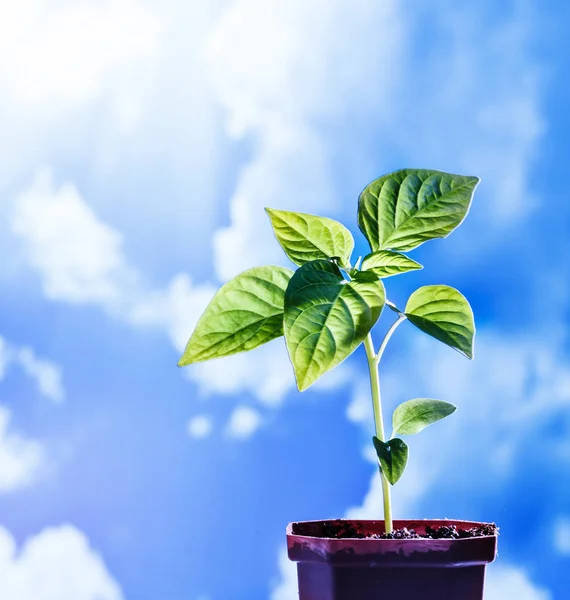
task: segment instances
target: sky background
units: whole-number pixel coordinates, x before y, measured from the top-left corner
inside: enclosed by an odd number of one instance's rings
[[[478,330],[473,363],[408,325],[398,328],[381,366],[385,412],[413,397],[438,397],[459,405],[457,414],[410,440],[410,464],[394,491],[395,517],[444,517],[496,521],[501,527],[499,560],[489,568],[487,600],[564,600],[570,585],[570,197],[567,183],[570,7],[558,0],[435,2],[396,0],[246,0],[195,2],[176,0],[0,0],[0,398],[0,596],[5,600],[295,600],[295,569],[285,556],[285,527],[289,521],[345,516],[381,518],[380,482],[370,454],[373,428],[363,348],[306,393],[297,393],[282,338],[252,352],[179,370],[175,365],[200,313],[220,284],[252,265],[289,264],[272,235],[263,206],[320,214],[343,221],[357,238],[356,255],[368,252],[356,225],[356,201],[361,188],[376,177],[402,167],[430,168],[482,177],[468,220],[446,240],[431,241],[411,253],[426,269],[387,280],[388,296],[400,306],[419,285],[444,283],[459,288],[473,304]]]

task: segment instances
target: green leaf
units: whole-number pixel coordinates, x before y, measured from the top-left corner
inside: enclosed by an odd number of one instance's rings
[[[365,257],[362,264],[363,271],[372,271],[380,277],[384,278],[414,270],[423,269],[422,265],[401,253],[385,250],[381,250],[370,254]]]
[[[293,273],[290,269],[276,266],[267,266],[249,269],[228,282],[220,288],[202,315],[194,331],[178,364],[183,366],[252,349],[273,339],[283,335],[283,315],[285,290]]]
[[[338,257],[342,266],[348,266],[354,245],[354,240],[349,230],[340,223],[332,219],[301,213],[284,211],[266,208],[266,212],[270,218],[277,240],[291,261],[298,265],[302,265],[310,261],[320,259],[329,259],[333,257]]]
[[[385,292],[383,284],[377,276],[370,272],[357,272],[350,281],[344,279],[337,265],[327,260],[317,260],[302,265],[292,277],[285,294],[284,328],[289,355],[294,368],[298,388],[302,392],[324,374],[347,358],[362,342],[379,317],[385,302]]]
[[[405,309],[405,314],[410,321],[421,330],[458,351],[469,358],[473,358],[473,347],[475,331],[473,312],[466,298],[457,290],[451,287],[442,285],[422,286],[410,296]]]
[[[378,437],[374,436],[373,441],[382,471],[389,483],[393,485],[400,479],[403,474],[407,464],[408,456],[408,447],[403,440],[396,438],[392,439],[387,442],[381,441]]]
[[[393,426],[393,434],[408,435],[416,434],[429,425],[438,421],[455,412],[457,407],[450,403],[439,400],[424,398],[420,398],[407,401],[398,406],[394,411],[392,420]]]
[[[388,249],[405,251],[413,249],[431,239],[445,237],[461,223],[467,214],[475,188],[480,180],[476,177],[455,175],[433,170],[417,169],[406,169],[393,172],[374,181],[365,188],[359,197],[358,220],[359,227],[366,237],[373,251]]]

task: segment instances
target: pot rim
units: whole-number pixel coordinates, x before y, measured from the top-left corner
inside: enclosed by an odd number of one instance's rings
[[[363,538],[344,537],[342,538],[332,538],[295,533],[293,531],[293,527],[298,525],[325,524],[338,522],[349,523],[355,523],[376,526],[384,525],[384,520],[358,519],[349,519],[341,518],[339,519],[322,519],[290,522],[287,526],[286,531],[286,535],[297,540],[308,539],[306,540],[348,541],[352,541],[360,543],[372,542],[376,543],[407,542],[417,542],[420,540],[427,542],[435,542],[443,540],[457,542],[467,541],[475,539],[494,538],[498,537],[498,534],[488,535],[484,535],[468,538],[440,538],[436,539],[426,538],[405,538],[401,539]],[[395,519],[393,522],[396,528],[414,528],[413,525],[434,525],[438,526],[453,525],[460,527],[469,528],[487,525],[492,525],[492,523],[481,521],[473,521],[467,520],[443,518],[445,519]]]
[[[372,537],[364,538],[328,538],[292,533],[295,525],[307,525],[310,532],[311,525],[315,525],[341,522],[352,523],[359,529],[372,534],[384,532],[384,521],[374,520],[338,519],[290,523],[287,529],[288,558],[296,562],[316,562],[339,566],[353,564],[372,564],[385,566],[446,567],[477,566],[490,563],[495,559],[497,547],[497,534],[465,538],[435,538],[384,539]],[[407,527],[422,532],[428,524],[434,527],[446,525],[454,525],[468,528],[485,524],[481,522],[446,519],[425,519],[421,520],[394,520],[395,528]]]

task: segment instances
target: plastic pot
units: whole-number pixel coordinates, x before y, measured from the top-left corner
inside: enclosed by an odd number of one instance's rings
[[[483,600],[485,566],[496,558],[497,540],[496,535],[459,539],[410,539],[396,540],[347,538],[341,539],[318,537],[323,534],[324,528],[339,521],[308,521],[288,524],[287,533],[289,559],[298,563],[299,600]],[[446,520],[394,521],[394,529],[405,527],[424,534],[426,526],[437,528],[443,525],[454,525],[465,530],[483,524],[474,522]],[[340,521],[355,526],[360,534],[384,533],[384,521]]]

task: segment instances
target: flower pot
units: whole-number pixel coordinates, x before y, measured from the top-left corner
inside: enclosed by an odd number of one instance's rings
[[[325,534],[326,529],[335,524],[349,524],[355,527],[360,535],[384,534],[384,521],[310,521],[288,524],[287,533],[289,559],[298,563],[299,600],[483,600],[485,566],[496,558],[497,535],[455,539],[392,539],[319,537]],[[427,527],[437,528],[446,525],[454,525],[463,530],[485,524],[465,521],[435,520],[394,520],[394,529],[406,528],[413,529],[421,536]]]

